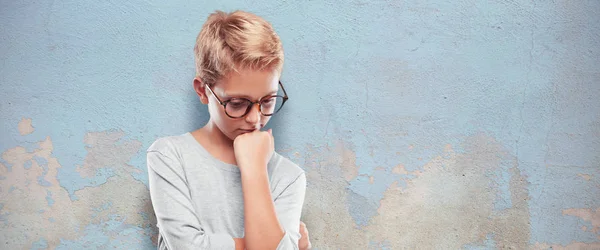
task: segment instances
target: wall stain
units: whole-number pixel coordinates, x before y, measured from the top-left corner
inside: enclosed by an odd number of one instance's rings
[[[5,177],[0,183],[4,204],[1,213],[28,214],[36,216],[20,216],[0,225],[2,229],[2,246],[8,249],[25,247],[30,249],[31,245],[23,245],[23,242],[34,242],[40,237],[45,238],[48,248],[53,249],[61,244],[61,240],[75,240],[83,235],[85,226],[92,224],[101,224],[110,220],[118,220],[127,225],[150,229],[153,233],[147,237],[156,235],[156,221],[147,188],[144,184],[136,180],[129,173],[135,168],[126,164],[140,147],[140,143],[134,141],[116,142],[124,134],[116,132],[87,133],[86,140],[88,153],[83,167],[77,169],[85,176],[91,173],[87,171],[109,166],[115,170],[116,175],[109,178],[107,182],[97,187],[89,187],[76,191],[77,200],[72,201],[67,190],[61,187],[57,177],[57,172],[61,167],[57,159],[52,157],[53,143],[49,136],[38,144],[38,148],[31,152],[22,147],[17,147],[6,150],[2,155],[3,159],[13,167],[9,173],[3,166],[1,175]],[[44,170],[34,159],[44,159],[47,163],[47,172],[44,178],[51,184],[47,186],[28,184],[43,174]],[[48,204],[46,197],[48,190],[52,195],[53,205]],[[27,161],[33,162],[28,170],[24,166]],[[10,189],[16,190],[13,192],[4,192]]]
[[[411,174],[417,177],[406,180],[406,188],[399,187],[397,182],[390,186],[380,203],[378,214],[374,216],[364,228],[358,228],[349,213],[345,198],[349,192],[343,172],[353,172],[358,166],[343,164],[355,162],[353,155],[344,142],[337,143],[335,147],[327,147],[317,150],[309,146],[306,151],[305,164],[309,184],[304,211],[304,218],[309,228],[314,246],[323,249],[364,249],[374,242],[384,242],[393,249],[406,248],[460,248],[466,244],[483,241],[490,235],[498,248],[524,249],[529,247],[528,242],[530,236],[527,182],[516,165],[516,159],[493,138],[481,133],[465,139],[464,143],[465,153],[461,154],[455,153],[450,145],[445,146],[444,154],[433,159],[420,169],[409,173],[400,164],[394,168],[393,172]],[[511,176],[509,185],[513,207],[500,211],[493,210],[496,190],[490,173],[501,167],[502,162],[508,160],[514,163],[509,170]]]
[[[576,208],[566,209],[562,211],[563,216],[564,215],[568,215],[578,217],[585,221],[586,221],[591,223],[593,227],[590,231],[598,235],[597,237],[600,241],[600,207],[595,209],[587,208]],[[586,227],[584,231],[588,231]]]

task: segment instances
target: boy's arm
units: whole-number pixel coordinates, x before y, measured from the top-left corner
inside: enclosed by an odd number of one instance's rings
[[[247,249],[251,250],[256,249],[275,249],[285,234],[284,230],[280,224],[277,217],[274,203],[271,197],[270,189],[268,179],[268,175],[266,171],[262,172],[249,171],[247,172],[242,172],[242,185],[244,204],[245,239]]]
[[[245,244],[245,239],[243,238],[234,238],[235,246],[235,250],[244,250],[246,249]]]
[[[244,200],[246,243],[247,249],[298,249],[298,242],[300,238],[300,219],[305,192],[306,182],[306,178],[304,172],[299,176],[272,202],[267,173],[254,175],[248,174],[246,175],[242,174],[242,186],[244,194]]]
[[[233,238],[229,235],[225,234],[207,234],[202,227],[196,215],[191,201],[189,189],[185,180],[183,170],[178,161],[160,152],[149,150],[147,153],[147,163],[149,179],[149,186],[152,204],[156,215],[158,226],[168,248],[169,249],[234,249],[235,245]]]
[[[301,174],[285,188],[281,194],[273,200],[271,194],[267,169],[267,164],[273,153],[274,144],[271,129],[267,132],[258,131],[237,136],[234,142],[234,148],[237,162],[241,172],[242,185],[244,204],[245,240],[246,247],[250,250],[257,249],[298,249],[298,241],[300,237],[299,229],[300,217],[305,194],[306,182],[305,173]]]

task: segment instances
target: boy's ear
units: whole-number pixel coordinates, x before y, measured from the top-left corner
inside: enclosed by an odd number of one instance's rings
[[[198,77],[195,77],[193,81],[193,87],[200,99],[201,103],[206,104],[208,104],[208,98],[206,88],[205,86]]]

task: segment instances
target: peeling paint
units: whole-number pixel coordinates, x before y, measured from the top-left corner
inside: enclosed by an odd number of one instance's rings
[[[590,209],[582,209],[572,208],[570,209],[566,209],[562,211],[562,214],[565,215],[575,216],[578,217],[587,222],[590,222],[593,228],[591,230],[593,233],[598,234],[598,239],[600,239],[600,231],[599,233],[600,225],[600,208]],[[586,231],[588,230],[583,230]]]
[[[401,164],[397,166],[391,171],[394,173],[400,175],[405,175],[409,174],[406,170],[404,166],[404,165]]]
[[[21,136],[22,134],[22,136],[30,134],[34,132],[34,128],[32,125],[32,119],[30,118],[22,118],[18,125],[18,129]]]
[[[519,249],[528,248],[529,231],[528,222],[529,221],[527,183],[516,167],[511,168],[510,192],[515,202],[511,208],[498,212],[493,210],[494,189],[489,187],[492,181],[485,173],[498,167],[503,159],[514,159],[494,139],[484,135],[477,135],[465,140],[465,153],[458,154],[448,147],[444,153],[447,157],[438,156],[420,170],[412,173],[418,177],[407,181],[407,188],[390,187],[381,202],[378,215],[373,218],[366,230],[374,235],[375,241],[385,239],[389,240],[394,249],[406,247],[431,249],[438,248],[460,248],[464,245],[485,240],[488,234],[493,234],[494,247]]]
[[[311,146],[307,146],[302,157],[305,161],[302,165],[306,168],[307,178],[307,190],[303,212],[303,220],[307,222],[311,237],[314,247],[325,246],[336,249],[366,249],[368,245],[368,231],[359,229],[350,215],[346,201],[348,181],[348,177],[354,178],[353,174],[357,172],[358,166],[354,165],[354,155],[347,145],[338,141],[335,146],[317,149]]]
[[[357,168],[355,166],[342,164],[341,153],[350,151],[342,143],[333,148],[322,148],[316,151],[309,147],[305,156],[309,186],[304,214],[304,219],[309,223],[315,246],[323,245],[333,248],[365,249],[367,245],[355,244],[361,242],[387,242],[392,250],[405,247],[416,248],[459,248],[467,244],[484,240],[490,234],[494,235],[492,239],[496,247],[528,248],[529,224],[527,182],[516,166],[511,168],[510,190],[512,198],[515,202],[511,208],[498,212],[493,210],[494,189],[490,188],[492,180],[486,173],[498,167],[502,160],[516,161],[494,139],[484,135],[478,135],[467,139],[464,146],[467,151],[463,154],[456,154],[449,145],[445,147],[444,155],[435,158],[420,170],[405,173],[417,176],[407,180],[406,188],[398,187],[397,181],[387,190],[376,215],[369,222],[364,228],[356,226],[348,227],[351,219],[342,194],[347,191],[347,184],[340,174],[343,169]],[[403,173],[401,166],[395,166],[396,172]],[[345,239],[353,239],[354,244],[348,243]],[[345,162],[354,162],[351,158]],[[327,202],[312,203],[315,201]]]
[[[86,149],[88,152],[84,161],[84,165],[75,170],[80,173],[81,177],[87,178],[95,176],[98,169],[109,168],[115,170],[115,176],[121,176],[128,175],[133,172],[139,173],[141,170],[128,165],[128,163],[132,155],[136,154],[142,147],[141,142],[133,140],[124,140],[125,134],[121,131],[91,132],[85,135],[84,143],[88,145]]]
[[[592,175],[588,174],[581,174],[581,173],[577,175],[587,181],[590,181],[592,179]]]
[[[111,219],[116,219],[127,225],[142,228],[150,228],[153,233],[155,220],[146,186],[133,178],[127,165],[127,155],[131,156],[132,151],[127,149],[130,144],[126,143],[119,145],[112,138],[118,138],[119,134],[103,132],[89,134],[89,164],[98,164],[92,159],[99,159],[103,156],[111,155],[112,165],[120,174],[101,186],[88,188],[75,192],[80,199],[72,202],[67,192],[59,184],[56,177],[57,172],[61,167],[56,158],[51,156],[53,148],[52,140],[48,138],[38,143],[39,147],[33,152],[28,152],[23,148],[19,147],[7,150],[3,155],[4,160],[15,166],[11,172],[4,172],[3,176],[7,177],[5,181],[0,182],[0,190],[17,189],[26,190],[26,192],[14,192],[4,193],[3,200],[7,201],[2,208],[2,212],[14,214],[23,213],[32,214],[40,208],[44,208],[40,216],[30,216],[10,219],[4,228],[8,227],[12,230],[3,230],[3,246],[7,248],[18,248],[23,246],[23,237],[30,238],[39,235],[45,235],[45,244],[52,249],[60,245],[62,240],[75,240],[82,236],[80,229],[82,225],[98,223]],[[26,185],[24,179],[34,179],[45,174],[48,185]],[[100,212],[95,212],[91,209],[107,202],[111,202],[112,206]],[[21,166],[28,161],[34,162],[29,170]],[[43,169],[37,162],[43,161],[48,169]],[[150,219],[143,218],[140,211],[144,211]],[[38,225],[32,228],[28,225]]]

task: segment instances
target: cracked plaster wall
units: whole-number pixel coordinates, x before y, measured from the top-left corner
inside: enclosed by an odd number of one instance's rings
[[[303,216],[316,249],[439,249],[443,248],[486,249],[600,249],[600,10],[600,1],[304,1],[224,1],[220,3],[177,1],[163,2],[140,0],[136,1],[2,1],[0,9],[0,248],[59,249],[100,248],[153,249],[156,239],[155,221],[147,191],[145,150],[156,137],[184,133],[207,122],[206,109],[200,105],[190,86],[194,71],[192,50],[195,37],[208,13],[216,9],[253,11],[271,21],[283,40],[286,56],[283,78],[290,98],[283,112],[272,120],[277,150],[307,171],[308,188]]]

